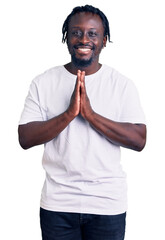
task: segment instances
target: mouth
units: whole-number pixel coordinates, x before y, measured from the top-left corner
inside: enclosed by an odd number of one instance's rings
[[[74,48],[77,53],[81,55],[86,55],[90,54],[93,50],[94,49],[90,46],[84,46],[80,45],[82,46],[75,46]]]
[[[74,64],[76,66],[80,68],[82,67],[86,67],[90,66],[93,61],[93,56],[94,46],[92,49],[92,47],[88,45],[88,46],[83,45],[79,46],[78,45],[73,47],[73,53],[71,54],[72,56],[72,61]]]
[[[76,51],[80,54],[85,54],[85,55],[90,53],[92,50],[93,49],[87,48],[77,48],[77,50]]]

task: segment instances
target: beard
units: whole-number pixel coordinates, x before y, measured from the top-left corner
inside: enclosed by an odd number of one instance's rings
[[[102,44],[98,49],[97,48],[93,43],[88,44],[84,44],[80,43],[76,45],[72,46],[68,43],[67,42],[69,53],[71,54],[72,62],[76,67],[80,68],[84,68],[90,66],[98,57],[98,53],[100,54],[101,51],[103,47],[103,41]],[[75,53],[74,51],[74,47],[75,49],[82,46],[90,46],[92,51],[93,51],[93,52],[89,59],[83,59],[77,58]],[[97,55],[96,54],[96,48],[97,50]]]
[[[74,53],[72,56],[72,60],[73,64],[77,67],[81,68],[85,67],[83,68],[90,66],[91,65],[93,61],[93,59],[92,55],[90,59],[83,60],[76,57]]]
[[[68,44],[68,49],[71,55],[72,61],[72,62],[76,67],[80,68],[84,68],[90,66],[94,60],[95,59],[94,54],[96,47],[92,42],[90,45],[89,44],[85,44],[79,43],[73,46],[70,46],[70,44]],[[75,49],[79,48],[77,47],[82,47],[80,46],[90,46],[92,51],[93,51],[93,52],[89,59],[83,59],[77,58],[75,53],[74,50]]]

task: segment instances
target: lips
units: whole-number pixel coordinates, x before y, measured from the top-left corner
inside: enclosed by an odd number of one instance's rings
[[[79,47],[81,48],[77,48],[76,51],[80,54],[88,54],[93,50],[90,48],[85,48]]]
[[[74,48],[78,54],[86,55],[90,53],[91,53],[91,50],[92,52],[94,47],[87,45],[77,45],[75,46],[74,47]]]

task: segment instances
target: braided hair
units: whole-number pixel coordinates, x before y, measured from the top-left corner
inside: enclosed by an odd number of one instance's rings
[[[110,32],[109,23],[107,18],[104,13],[97,8],[94,7],[90,5],[87,5],[83,6],[75,7],[72,11],[68,16],[65,21],[62,28],[62,35],[63,33],[62,41],[64,44],[67,40],[68,30],[69,24],[71,17],[77,13],[84,12],[91,12],[91,13],[99,15],[102,21],[104,29],[104,38],[106,35],[109,41],[110,42],[111,42],[110,39]]]

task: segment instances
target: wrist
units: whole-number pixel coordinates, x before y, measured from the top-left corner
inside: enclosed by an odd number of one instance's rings
[[[67,109],[65,113],[67,117],[69,120],[70,121],[72,121],[77,115],[73,113],[70,109]]]
[[[95,113],[92,109],[90,112],[86,113],[87,114],[83,117],[89,122],[92,122],[94,118],[95,114]]]

